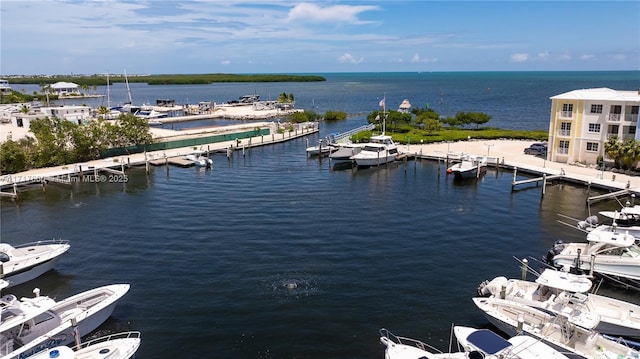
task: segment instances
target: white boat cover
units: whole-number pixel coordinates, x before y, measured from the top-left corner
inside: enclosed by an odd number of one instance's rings
[[[588,278],[586,276],[573,274],[557,270],[547,269],[534,281],[537,283],[549,287],[555,288],[564,291],[576,293],[581,293],[588,292],[592,286],[592,281]]]

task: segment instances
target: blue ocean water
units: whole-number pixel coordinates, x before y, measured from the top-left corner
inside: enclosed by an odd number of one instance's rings
[[[542,257],[555,240],[583,240],[582,233],[558,223],[559,213],[581,219],[604,208],[616,208],[616,203],[600,203],[586,207],[587,189],[562,183],[549,186],[543,200],[539,188],[530,187],[511,193],[511,173],[492,169],[479,181],[453,181],[441,163],[426,161],[399,163],[375,169],[333,171],[328,162],[305,157],[305,144],[329,133],[358,127],[386,93],[387,104],[408,98],[417,106],[423,99],[416,93],[439,93],[436,84],[452,86],[445,93],[452,104],[482,103],[481,97],[503,95],[491,105],[502,113],[519,115],[502,119],[542,129],[548,118],[537,120],[520,106],[527,101],[541,104],[533,112],[543,114],[549,111],[548,97],[573,89],[576,84],[632,90],[639,73],[633,72],[621,79],[618,73],[588,74],[589,81],[570,74],[559,78],[525,73],[516,78],[500,74],[418,74],[426,78],[415,84],[407,74],[332,74],[324,84],[228,84],[205,86],[160,86],[132,85],[132,93],[143,102],[155,102],[155,98],[190,98],[190,103],[210,99],[231,99],[247,93],[292,92],[300,102],[314,103],[322,111],[333,108],[355,114],[343,122],[323,124],[320,134],[235,154],[231,159],[215,154],[213,169],[156,167],[147,175],[141,167],[128,170],[128,183],[77,183],[70,188],[52,184],[22,192],[19,201],[1,199],[1,241],[17,244],[51,237],[69,239],[72,247],[57,269],[34,281],[10,290],[16,294],[28,296],[35,285],[45,294],[59,298],[109,283],[131,283],[131,289],[107,323],[91,336],[123,330],[141,330],[143,342],[137,358],[382,358],[384,349],[378,340],[378,329],[384,327],[399,335],[422,339],[446,351],[451,325],[487,326],[486,321],[470,300],[480,282],[497,276],[518,277],[521,269],[514,258]],[[637,294],[605,287],[611,295],[638,302]],[[518,89],[533,83],[538,96]],[[483,94],[464,97],[475,88]]]

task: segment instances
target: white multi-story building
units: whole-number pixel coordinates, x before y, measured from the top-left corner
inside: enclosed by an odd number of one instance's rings
[[[640,91],[622,91],[605,88],[592,88],[571,91],[551,97],[551,110],[549,132],[549,142],[548,159],[557,162],[592,164],[597,164],[599,156],[606,158],[604,145],[610,137],[615,136],[622,141],[631,138],[640,141],[640,131],[637,131],[640,102]]]
[[[91,114],[91,108],[83,105],[73,106],[41,107],[35,108],[31,108],[26,112],[14,112],[10,114],[10,120],[13,125],[17,127],[23,127],[29,129],[31,120],[47,117],[55,117],[79,124],[86,124],[92,119]]]

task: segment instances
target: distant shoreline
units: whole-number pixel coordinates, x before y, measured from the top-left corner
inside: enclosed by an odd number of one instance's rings
[[[46,76],[42,75],[14,77],[10,76],[4,76],[3,79],[9,79],[11,84],[25,84],[48,85],[58,82],[71,82],[79,85],[94,86],[102,86],[102,85],[127,82],[132,83],[146,83],[149,85],[191,85],[216,83],[245,82],[249,83],[262,82],[318,82],[327,81],[324,77],[316,75],[267,74],[249,74],[245,75],[231,74],[181,74],[137,75],[111,74],[96,74],[92,75],[64,75]]]

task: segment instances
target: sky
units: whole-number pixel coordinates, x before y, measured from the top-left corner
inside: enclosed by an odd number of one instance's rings
[[[196,1],[52,0],[48,1],[2,0],[0,4],[0,75],[54,75],[111,73],[150,74],[247,73],[325,73],[333,72],[498,71],[640,70],[640,1],[416,1],[310,1],[306,2],[265,0],[243,1]]]

